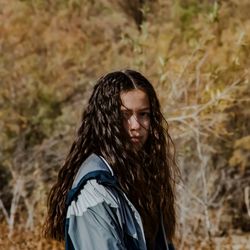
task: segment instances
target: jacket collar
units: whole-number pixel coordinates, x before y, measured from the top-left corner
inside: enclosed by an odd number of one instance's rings
[[[72,188],[75,188],[83,177],[92,172],[99,171],[105,171],[107,172],[113,176],[114,175],[112,170],[111,168],[103,157],[99,156],[94,153],[92,153],[82,164],[79,169],[76,175],[75,179],[73,183]]]

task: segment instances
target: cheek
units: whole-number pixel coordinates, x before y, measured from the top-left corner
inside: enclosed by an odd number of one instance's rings
[[[144,129],[148,132],[150,128],[150,120],[145,120],[147,121],[144,121],[142,125],[143,125]]]
[[[129,130],[129,124],[127,120],[125,119],[124,118],[122,124],[123,122],[123,126],[126,132],[130,131]]]
[[[144,141],[145,143],[149,135],[150,131],[150,122],[146,122],[143,124],[144,130],[143,134],[144,136]]]
[[[150,131],[149,133],[150,128],[148,128],[145,133],[146,139],[148,138]]]

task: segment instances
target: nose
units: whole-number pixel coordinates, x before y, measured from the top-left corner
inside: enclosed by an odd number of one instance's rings
[[[141,124],[139,122],[137,117],[135,116],[137,115],[132,115],[129,120],[129,126],[131,130],[138,130],[140,128]]]

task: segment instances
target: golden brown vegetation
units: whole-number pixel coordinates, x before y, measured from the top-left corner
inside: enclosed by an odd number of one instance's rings
[[[249,0],[210,1],[178,0],[136,1],[103,0],[99,1],[75,0],[55,0],[51,1],[31,0],[0,0],[0,139],[1,143],[0,160],[0,249],[62,249],[60,244],[43,240],[40,234],[46,208],[46,197],[71,142],[85,104],[95,80],[103,73],[127,67],[136,69],[144,73],[153,83],[158,93],[164,113],[169,123],[176,144],[179,164],[182,174],[182,180],[178,185],[178,202],[179,224],[176,243],[178,249],[247,249],[250,229],[250,112],[249,97],[250,37]]]

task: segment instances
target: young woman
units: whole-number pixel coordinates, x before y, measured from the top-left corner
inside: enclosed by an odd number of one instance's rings
[[[131,70],[125,70],[110,73],[100,78],[95,86],[86,109],[83,113],[81,125],[67,157],[59,173],[57,181],[50,193],[48,201],[48,214],[45,226],[45,236],[60,240],[65,240],[67,249],[98,249],[102,250],[109,249],[173,249],[171,242],[174,236],[176,222],[174,189],[175,175],[178,171],[172,152],[173,144],[167,130],[167,124],[160,110],[160,105],[153,87],[147,79],[138,72]]]

